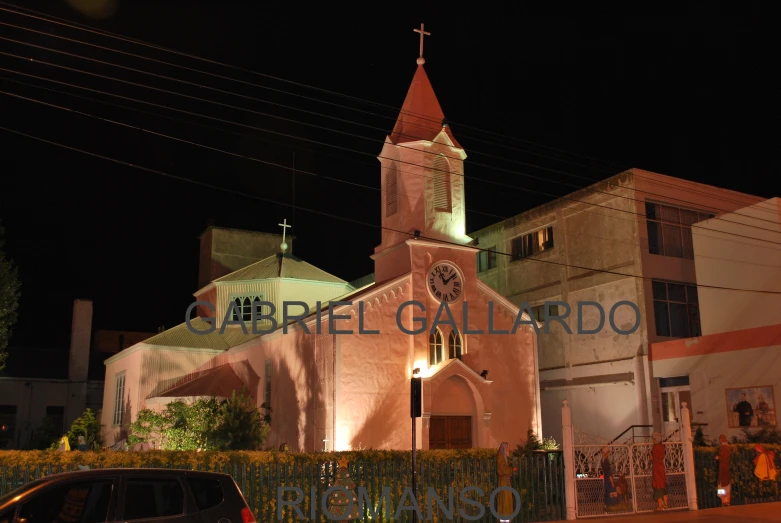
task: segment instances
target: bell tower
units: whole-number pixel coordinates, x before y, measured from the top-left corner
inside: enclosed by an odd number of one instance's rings
[[[382,242],[375,250],[375,279],[380,283],[409,271],[409,262],[406,241],[415,237],[416,231],[421,238],[465,245],[473,241],[465,233],[464,162],[466,154],[454,137],[444,115],[424,68],[425,60],[422,55],[424,36],[429,34],[420,28],[420,55],[417,61],[417,69],[392,132],[386,139],[380,155],[382,198],[381,206]]]

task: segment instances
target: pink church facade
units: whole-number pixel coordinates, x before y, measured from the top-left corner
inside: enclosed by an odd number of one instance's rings
[[[411,448],[410,383],[414,375],[422,379],[422,417],[417,419],[417,448],[470,448],[522,443],[529,428],[541,437],[538,353],[534,319],[477,278],[476,255],[480,250],[465,233],[464,161],[466,155],[448,127],[423,66],[420,62],[400,115],[379,156],[382,182],[382,241],[375,251],[375,284],[341,293],[339,280],[319,276],[312,269],[296,281],[295,270],[283,275],[283,263],[299,268],[309,264],[278,253],[279,271],[272,279],[279,290],[298,285],[296,297],[313,307],[316,301],[330,302],[332,307],[263,336],[244,335],[238,325],[226,325],[225,334],[197,335],[182,328],[165,338],[179,347],[156,345],[154,338],[108,360],[103,414],[106,446],[119,441],[140,408],[160,408],[171,399],[204,396],[223,397],[244,385],[259,405],[267,401],[273,410],[267,449],[287,444],[292,451]],[[228,275],[199,290],[195,296],[233,299],[239,287],[252,287],[259,297],[268,284],[242,279],[230,283],[233,294],[226,294],[219,285]],[[274,265],[272,257],[235,272],[258,275],[255,265]],[[215,322],[219,330],[225,304],[220,303]],[[200,320],[193,323],[204,329],[206,323]],[[273,296],[285,299],[281,291]]]

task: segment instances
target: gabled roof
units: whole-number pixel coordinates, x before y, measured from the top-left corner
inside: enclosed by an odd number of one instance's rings
[[[427,75],[422,65],[418,65],[417,70],[414,76],[400,113],[390,137],[391,141],[395,144],[422,140],[431,141],[443,130],[444,115]],[[455,147],[460,149],[461,147],[452,134],[449,127],[445,127],[445,131]]]
[[[318,281],[347,284],[347,282],[289,254],[281,252],[214,280],[214,282],[257,280],[279,278],[287,278]]]
[[[189,328],[185,322],[143,341],[143,344],[159,346],[194,348],[199,349],[219,349],[226,350],[260,336],[260,334],[253,334],[248,325],[248,334],[245,335],[241,328],[226,328],[223,334],[219,334],[219,328],[208,334],[198,334]],[[210,325],[200,317],[196,317],[190,320],[192,329],[203,332],[209,329]]]

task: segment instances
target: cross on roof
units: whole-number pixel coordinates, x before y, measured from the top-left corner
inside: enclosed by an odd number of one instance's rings
[[[285,219],[284,218],[283,223],[277,225],[283,228],[283,237],[282,241],[281,248],[283,252],[287,250],[287,245],[285,241],[286,233],[286,229],[292,227],[292,226],[287,224]]]
[[[424,63],[423,54],[424,36],[432,34],[429,32],[424,31],[424,25],[425,24],[421,23],[420,29],[414,29],[414,32],[420,33],[420,39],[419,56],[418,63],[420,64]]]

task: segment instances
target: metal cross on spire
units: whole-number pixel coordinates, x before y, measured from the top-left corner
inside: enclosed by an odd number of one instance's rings
[[[424,60],[423,56],[424,36],[432,34],[429,32],[424,31],[424,25],[425,24],[421,23],[420,29],[414,29],[414,32],[420,33],[419,59],[418,57],[417,62],[420,66],[425,63],[425,58]]]
[[[281,223],[277,225],[283,228],[283,239],[282,243],[280,247],[283,253],[287,250],[288,246],[286,242],[285,243],[286,231],[287,228],[291,228],[292,226],[287,224],[285,219],[284,218],[283,223]]]

